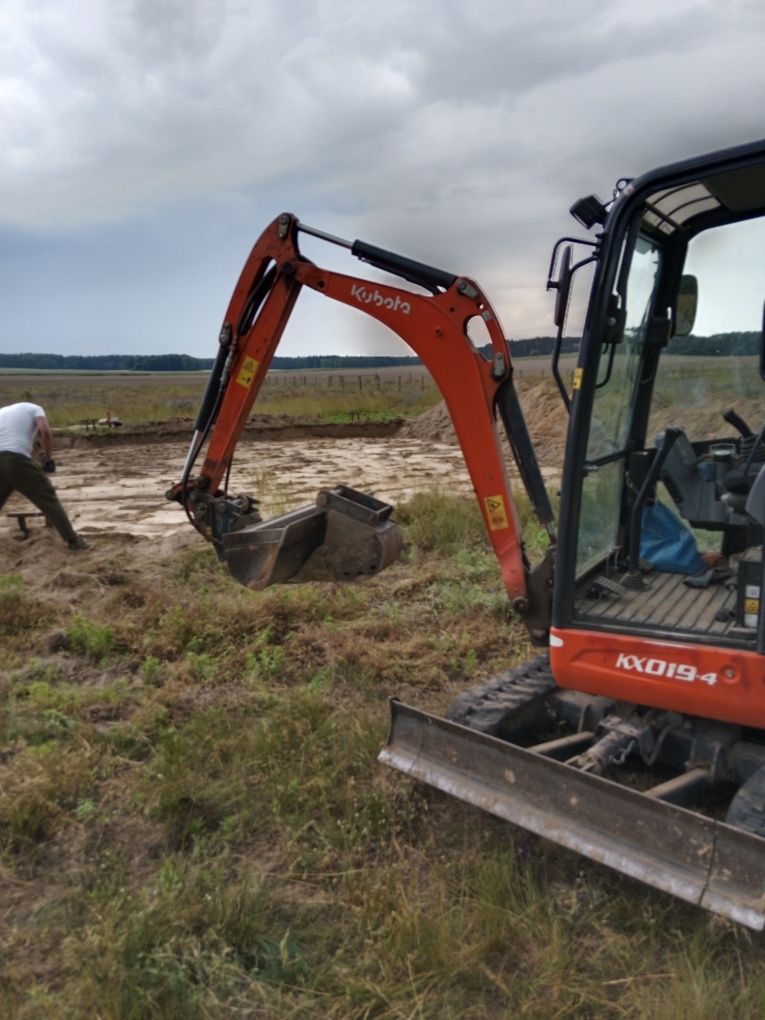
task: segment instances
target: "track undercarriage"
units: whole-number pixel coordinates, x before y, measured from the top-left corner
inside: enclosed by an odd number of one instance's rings
[[[629,705],[556,687],[546,657],[540,657],[460,695],[442,719],[393,701],[390,736],[379,760],[441,790],[625,874],[757,930],[765,928],[765,745],[751,740],[742,728]]]

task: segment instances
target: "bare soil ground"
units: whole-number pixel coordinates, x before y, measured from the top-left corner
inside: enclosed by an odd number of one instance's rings
[[[268,516],[312,501],[320,488],[347,483],[395,504],[407,499],[417,490],[447,485],[450,491],[468,492],[470,486],[459,449],[453,444],[427,442],[423,439],[352,435],[346,438],[316,436],[308,430],[303,438],[240,442],[232,471],[232,489],[257,496]],[[164,499],[167,488],[181,477],[189,431],[173,438],[115,435],[112,442],[94,444],[84,439],[57,454],[58,469],[53,481],[77,531],[99,542],[118,534],[160,540],[190,528],[181,507]],[[5,514],[35,508],[15,494],[4,509]],[[14,539],[22,536],[14,521],[4,517],[0,534]],[[35,541],[42,526],[32,518],[30,541]]]
[[[75,555],[35,516],[27,518],[27,538],[12,514],[36,510],[24,497],[14,494],[0,513],[0,573],[20,573],[30,591],[37,591],[69,613],[97,597],[117,561],[129,565],[136,584],[154,577],[178,552],[201,544],[180,506],[164,497],[169,487],[180,478],[194,424],[179,420],[133,427],[67,430],[55,436],[56,473],[51,478],[76,529],[92,544],[89,552]],[[270,517],[313,502],[319,489],[345,483],[398,506],[420,491],[442,491],[452,495],[469,495],[473,489],[444,404],[409,422],[380,425],[366,422],[336,425],[266,415],[254,416],[236,449],[230,489],[258,497],[264,517]],[[543,472],[552,483],[557,478],[567,422],[557,391],[549,384],[539,384],[529,390],[528,413],[544,458]]]
[[[446,406],[442,403],[412,421],[377,424],[363,421],[335,425],[272,415],[254,416],[236,450],[230,489],[259,498],[264,516],[271,516],[313,501],[319,489],[345,483],[396,505],[411,498],[416,492],[441,489],[455,495],[470,495],[472,488]],[[68,430],[57,437],[57,473],[52,479],[76,529],[93,541],[95,557],[118,537],[150,539],[155,546],[191,531],[181,507],[165,500],[165,491],[180,477],[193,427],[189,420],[179,420],[118,429]],[[560,475],[569,420],[554,382],[529,373],[518,378],[522,406],[545,479],[554,488]],[[0,568],[15,569],[21,555],[43,540],[46,548],[58,544],[56,536],[47,535],[39,520],[30,518],[31,533],[26,541],[11,514],[32,508],[22,497],[13,496],[0,517],[0,538]],[[683,423],[690,435],[732,431],[721,421],[726,402],[723,396],[702,406],[683,408]],[[506,458],[512,482],[515,470],[505,441]],[[745,400],[740,410],[757,416]],[[667,422],[657,419],[654,427],[666,427]]]
[[[249,493],[259,499],[267,517],[312,501],[319,489],[345,483],[395,505],[409,499],[417,491],[447,489],[450,494],[470,494],[471,484],[444,404],[408,423],[331,425],[271,416],[255,417],[237,447],[231,479],[232,491]],[[167,488],[180,478],[193,426],[188,420],[129,428],[72,431],[57,437],[57,473],[52,479],[76,529],[97,543],[115,536],[146,537],[158,542],[189,529],[183,509],[165,499]],[[528,390],[530,416],[547,478],[555,478],[562,454],[567,420],[557,390],[544,382]],[[7,514],[33,509],[24,498],[14,495],[4,509],[0,534],[16,540],[13,545],[20,553],[21,531]],[[40,540],[41,523],[31,518],[30,545]]]

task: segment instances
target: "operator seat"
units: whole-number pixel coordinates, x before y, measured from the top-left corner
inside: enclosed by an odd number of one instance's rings
[[[735,509],[748,511],[747,498],[761,473],[763,448],[762,443],[765,432],[765,426],[758,434],[745,437],[742,441],[739,455],[742,462],[725,474],[723,481],[726,492],[726,502]]]
[[[763,464],[760,469],[755,480],[751,486],[746,502],[745,508],[747,513],[760,525],[765,526],[765,464]]]

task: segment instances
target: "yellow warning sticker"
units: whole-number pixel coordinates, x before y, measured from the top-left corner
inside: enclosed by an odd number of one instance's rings
[[[494,531],[503,529],[508,527],[508,518],[504,498],[501,494],[485,498],[486,513],[489,524],[490,530]]]
[[[248,356],[244,360],[235,380],[237,384],[249,388],[251,384],[259,366],[259,362],[255,359]]]
[[[572,386],[573,390],[577,390],[581,389],[583,376],[583,368],[575,368],[573,374]]]
[[[756,615],[759,613],[759,606],[760,604],[758,599],[746,598],[744,601],[744,611],[748,616],[749,614]]]

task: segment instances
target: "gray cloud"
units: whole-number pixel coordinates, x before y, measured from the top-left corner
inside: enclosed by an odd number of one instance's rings
[[[677,3],[577,0],[564,4],[481,0],[469,5],[448,0],[428,6],[400,0],[378,5],[358,0],[294,0],[290,5],[239,0],[96,0],[86,5],[67,0],[8,0],[0,13],[0,118],[4,141],[0,156],[0,262],[8,293],[2,304],[1,350],[179,350],[202,355],[213,348],[218,324],[246,253],[262,228],[284,208],[331,232],[370,240],[477,278],[494,300],[510,336],[550,332],[550,298],[543,291],[549,248],[556,236],[572,229],[566,210],[578,195],[593,190],[606,197],[617,177],[761,135],[765,12],[754,2],[683,0]],[[383,337],[356,317],[311,302],[285,340],[284,352],[381,348]],[[321,256],[351,272],[368,270],[329,251]]]

